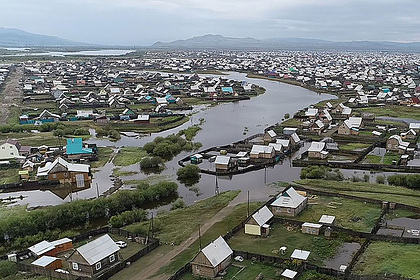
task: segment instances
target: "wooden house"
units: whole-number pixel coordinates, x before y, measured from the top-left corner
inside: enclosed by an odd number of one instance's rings
[[[358,135],[360,130],[363,126],[362,118],[360,117],[350,117],[341,124],[338,128],[338,134],[341,135]]]
[[[253,159],[269,159],[274,157],[275,155],[275,151],[273,147],[271,146],[257,145],[253,145],[250,154],[250,158]]]
[[[246,221],[245,226],[245,232],[246,234],[255,235],[259,236],[266,237],[269,235],[269,221],[273,218],[273,214],[272,213],[268,208],[267,206],[264,206],[255,213]]]
[[[111,238],[108,234],[106,234],[74,250],[66,260],[66,264],[70,270],[77,271],[77,275],[84,275],[90,277],[94,277],[100,274],[119,263],[122,259],[119,252],[120,248]]]
[[[295,217],[305,208],[308,202],[308,198],[296,192],[296,191],[293,187],[289,187],[279,195],[275,201],[271,205],[271,210],[274,215],[281,215]]]
[[[150,115],[138,115],[136,119],[130,120],[130,121],[135,123],[138,124],[150,124]]]
[[[201,277],[212,278],[216,277],[219,273],[225,269],[231,264],[233,252],[232,250],[223,238],[220,236],[204,248],[197,254],[191,262],[193,276],[194,275]]]
[[[277,134],[272,130],[269,130],[264,134],[263,139],[265,143],[275,142]]]
[[[386,146],[387,151],[391,151],[401,153],[399,154],[404,154],[409,146],[410,143],[402,140],[401,136],[397,135],[392,135],[387,139]]]
[[[234,162],[231,158],[230,156],[220,155],[218,155],[215,160],[214,162],[215,164],[215,168],[216,170],[227,171],[235,167],[235,163]]]
[[[317,142],[313,141],[311,144],[311,145],[308,150],[308,156],[309,158],[318,159],[325,159],[327,158],[329,153],[326,150],[326,143],[324,142]]]
[[[79,164],[69,163],[60,157],[59,157],[53,162],[47,162],[44,167],[39,167],[37,171],[37,177],[43,179],[54,181],[58,181],[62,184],[68,183],[75,184],[77,188],[82,188],[90,184],[91,181],[90,166],[85,164]]]
[[[409,129],[407,132],[401,133],[401,137],[402,139],[406,139],[413,140],[417,138],[417,133],[413,130],[415,129]]]
[[[82,138],[72,138],[66,140],[67,144],[66,145],[66,154],[67,158],[72,160],[77,159],[83,159],[81,158],[90,159],[94,154],[94,153],[92,149],[87,147],[83,143]]]
[[[306,222],[302,224],[302,229],[301,227],[302,233],[304,233],[314,235],[319,235],[322,225],[320,224]]]

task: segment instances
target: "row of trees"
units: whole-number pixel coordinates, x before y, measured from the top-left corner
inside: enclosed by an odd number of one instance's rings
[[[39,209],[29,212],[20,212],[20,214],[6,217],[0,220],[0,243],[9,243],[18,238],[25,238],[29,239],[34,235],[65,228],[81,226],[101,219],[108,219],[115,215],[119,215],[123,212],[147,206],[146,204],[158,201],[162,198],[176,195],[178,186],[175,182],[161,182],[154,185],[139,187],[136,191],[122,190],[108,197],[104,197],[93,200],[80,200],[56,206]],[[127,218],[124,214],[122,217]],[[118,220],[118,217],[113,220]]]
[[[183,151],[191,151],[197,149],[201,147],[201,143],[193,143],[189,141],[185,140],[185,139],[178,135],[170,135],[166,137],[157,137],[151,142],[144,144],[143,149],[151,156],[157,156],[162,158],[166,160],[169,160]]]
[[[387,177],[388,182],[390,185],[394,185],[406,187],[413,189],[420,189],[420,175],[416,174],[409,174],[405,175],[401,174],[397,174],[395,175],[391,175]]]

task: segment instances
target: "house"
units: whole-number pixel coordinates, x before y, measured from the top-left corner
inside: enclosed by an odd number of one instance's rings
[[[314,119],[318,116],[319,110],[316,108],[308,108],[305,112],[305,117],[308,117],[310,119]]]
[[[245,234],[256,235],[264,237],[267,237],[269,234],[269,224],[268,226],[269,221],[273,218],[273,214],[272,213],[268,208],[267,206],[264,206],[256,212],[246,221],[245,226]]]
[[[8,140],[6,142],[0,145],[0,160],[20,159],[24,160],[25,158],[26,157],[21,157],[19,151],[20,145],[16,142],[18,141]]]
[[[191,262],[193,276],[194,275],[202,277],[212,278],[216,277],[219,273],[225,269],[231,264],[233,252],[232,250],[223,238],[220,236],[204,248],[197,254]]]
[[[276,144],[281,144],[283,147],[284,152],[288,152],[290,148],[291,144],[290,146],[291,140],[289,139],[277,139],[276,142]]]
[[[302,229],[301,227],[302,233],[305,233],[313,235],[319,235],[320,230],[322,226],[323,225],[319,224],[306,222],[302,224]]]
[[[265,143],[269,143],[275,141],[277,135],[273,130],[269,130],[264,134],[263,139]]]
[[[294,147],[300,144],[301,140],[297,133],[292,133],[294,134],[291,134],[289,139],[290,141],[291,146]]]
[[[308,150],[308,156],[309,158],[318,159],[325,159],[327,158],[329,153],[325,150],[326,146],[326,143],[324,142],[317,142],[313,141],[311,144],[311,145]]]
[[[111,238],[108,234],[102,236],[78,248],[66,259],[66,263],[69,269],[76,271],[78,275],[85,275],[89,277],[94,277],[102,273],[106,270],[118,264],[122,259],[119,252],[120,248]]]
[[[58,157],[52,162],[47,162],[44,167],[39,167],[37,171],[37,178],[44,179],[52,181],[58,181],[62,184],[69,183],[79,188],[82,188],[90,184],[91,181],[90,166],[85,164],[79,164],[69,163],[62,158]]]
[[[413,140],[417,138],[417,133],[413,130],[415,129],[409,129],[407,132],[401,133],[401,138],[404,139],[409,139]]]
[[[308,258],[311,252],[299,249],[295,249],[292,254],[291,257],[291,259],[294,259],[302,261],[307,261]]]
[[[392,135],[387,139],[386,146],[387,151],[392,151],[397,152],[401,154],[404,154],[409,146],[411,144],[408,142],[406,142],[402,140],[401,136],[397,135]]]
[[[60,120],[60,116],[56,114],[52,113],[45,109],[40,114],[36,119],[41,120],[44,122],[58,122]]]
[[[253,159],[259,159],[263,158],[266,159],[273,158],[275,155],[275,151],[273,147],[271,146],[257,145],[253,145],[250,154],[250,158]]]
[[[362,118],[360,117],[350,117],[341,124],[338,129],[338,134],[341,135],[358,135],[359,133],[360,128],[363,126]]]
[[[223,94],[233,94],[234,92],[233,88],[231,87],[222,87],[221,89]]]
[[[150,124],[150,115],[138,115],[136,119],[130,120],[130,121],[135,123],[138,124]]]
[[[298,128],[289,127],[285,127],[283,130],[283,135],[288,136],[286,135],[291,135],[295,133],[297,133]]]
[[[275,155],[279,155],[283,153],[283,146],[281,144],[273,143],[269,143],[268,146],[273,147],[275,151]]]
[[[419,133],[420,131],[420,123],[410,123],[409,125],[409,129],[413,129],[415,132]]]
[[[309,128],[311,132],[312,131],[315,132],[319,134],[323,131],[324,127],[324,123],[320,120],[316,120]]]
[[[275,201],[271,205],[273,214],[278,215],[282,215],[296,217],[306,206],[308,202],[308,198],[296,192],[293,187],[289,187],[279,195]]]
[[[70,138],[72,139],[67,139],[66,151],[66,155],[68,159],[79,159],[87,157],[91,157],[94,153],[92,149],[90,148],[84,147],[82,140],[82,138]]]
[[[64,238],[50,242],[45,240],[38,243],[28,248],[30,252],[34,257],[49,256],[55,257],[59,253],[73,249],[73,244],[71,239],[67,238]]]
[[[232,161],[230,156],[221,155],[217,155],[215,161],[215,168],[216,170],[227,171],[234,167],[234,162]]]

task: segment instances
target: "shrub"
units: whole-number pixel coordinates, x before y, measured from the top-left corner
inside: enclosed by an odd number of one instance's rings
[[[154,156],[156,157],[146,157],[144,158],[140,161],[140,165],[141,169],[145,169],[156,168],[160,166],[163,162],[163,159],[160,157]]]
[[[185,208],[186,206],[185,202],[180,198],[179,198],[172,204],[171,209],[172,210],[173,210],[181,208]]]
[[[376,183],[379,184],[385,184],[385,176],[381,175],[378,175],[376,178]]]
[[[137,209],[135,210],[128,211],[122,212],[123,213],[111,217],[109,221],[112,227],[116,227],[119,228],[124,226],[130,224],[137,222],[140,222],[147,219],[147,213],[145,210],[141,209]]]
[[[9,276],[13,275],[17,273],[17,267],[16,263],[4,260],[2,261],[0,261],[0,278],[3,279]]]
[[[199,178],[200,176],[200,169],[199,167],[195,165],[190,164],[184,167],[183,167],[177,171],[178,180],[183,180],[193,178]]]

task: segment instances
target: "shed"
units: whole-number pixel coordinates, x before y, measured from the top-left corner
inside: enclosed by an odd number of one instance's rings
[[[232,166],[232,162],[230,156],[218,155],[215,160],[215,166],[216,170],[225,170],[225,171],[229,170]]]
[[[203,156],[200,154],[195,154],[191,156],[190,157],[190,162],[193,164],[198,164],[202,162]]]
[[[40,257],[47,254],[53,254],[55,249],[55,246],[51,243],[45,240],[44,240],[28,248],[31,253],[36,257]]]
[[[57,269],[62,268],[62,262],[60,258],[48,256],[42,256],[30,264],[32,265],[46,269],[56,270]]]
[[[213,278],[217,276],[217,274],[229,266],[231,263],[233,252],[232,250],[223,238],[220,236],[204,248],[197,254],[191,262],[192,268],[192,274],[199,276]]]
[[[322,226],[323,225],[319,224],[306,222],[302,224],[302,233],[305,233],[313,235],[319,235],[320,230]]]
[[[292,254],[291,257],[293,259],[301,260],[306,262],[311,252],[299,249],[295,249]]]
[[[295,279],[295,278],[297,274],[297,272],[289,269],[285,269],[282,273],[281,276],[285,278],[286,279]]]
[[[335,216],[326,215],[322,215],[320,219],[319,218],[319,222],[320,224],[329,225],[333,225],[333,224],[335,220]]]
[[[245,233],[247,234],[260,236],[265,237],[269,235],[269,227],[268,223],[273,217],[274,216],[267,206],[264,206],[251,216],[245,224]]]

